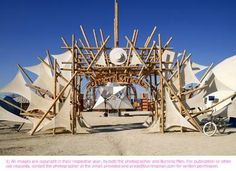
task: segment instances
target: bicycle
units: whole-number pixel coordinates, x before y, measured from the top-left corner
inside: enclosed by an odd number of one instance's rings
[[[203,133],[207,136],[211,136],[215,135],[217,131],[221,134],[223,134],[225,132],[227,124],[226,126],[226,119],[228,118],[222,117],[220,116],[216,117],[211,114],[207,117],[210,119],[208,119],[209,121],[208,122],[204,124],[203,129]]]

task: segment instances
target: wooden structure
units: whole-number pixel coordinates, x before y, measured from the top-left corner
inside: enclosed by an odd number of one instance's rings
[[[156,34],[157,29],[155,26],[141,47],[137,47],[139,30],[134,30],[132,36],[124,36],[127,42],[125,47],[120,47],[119,40],[118,0],[115,0],[114,35],[114,47],[108,47],[111,36],[105,36],[103,31],[100,28],[99,33],[93,28],[93,41],[89,40],[83,26],[80,26],[82,37],[77,40],[73,34],[70,43],[62,37],[63,44],[62,48],[69,52],[73,60],[61,62],[69,67],[59,67],[57,59],[53,61],[49,60],[50,64],[39,58],[42,63],[49,68],[53,76],[53,92],[50,92],[34,85],[32,80],[20,65],[18,66],[21,71],[30,82],[27,86],[34,90],[39,95],[43,97],[47,96],[53,100],[49,108],[40,115],[40,119],[33,129],[31,135],[35,133],[39,127],[48,116],[52,117],[57,115],[59,108],[59,101],[63,101],[64,97],[64,92],[70,88],[69,97],[71,105],[70,116],[70,123],[72,135],[80,131],[82,125],[86,125],[83,121],[83,117],[81,114],[83,104],[81,100],[83,96],[81,88],[83,79],[87,80],[86,94],[85,97],[92,96],[95,100],[95,91],[99,86],[103,86],[110,82],[114,82],[126,86],[133,91],[135,97],[137,97],[137,93],[133,85],[138,85],[149,90],[151,109],[153,114],[151,127],[158,128],[156,132],[163,132],[167,131],[166,124],[168,120],[167,113],[167,106],[171,100],[176,108],[176,113],[180,113],[178,117],[184,119],[191,127],[200,132],[203,130],[196,119],[196,116],[209,112],[217,105],[234,96],[235,93],[204,110],[196,111],[192,111],[186,104],[186,100],[194,94],[204,89],[207,85],[200,85],[192,89],[187,89],[183,88],[183,79],[181,74],[183,69],[187,66],[191,54],[187,55],[186,50],[182,54],[180,61],[170,45],[172,38],[171,36],[165,44],[161,38],[161,34]],[[114,51],[119,52],[117,63],[113,61],[114,55]],[[70,73],[70,79],[66,78],[62,75],[61,71]],[[210,69],[208,69],[200,81],[204,80]],[[61,88],[58,80],[65,82]],[[148,109],[147,97],[146,99],[145,111]],[[46,53],[50,58],[50,52]],[[184,131],[181,125],[180,130]]]

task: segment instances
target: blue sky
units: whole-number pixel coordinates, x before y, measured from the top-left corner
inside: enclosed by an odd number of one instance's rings
[[[1,61],[0,74],[0,88],[13,78],[17,70],[16,64],[20,64],[24,66],[32,65],[38,63],[37,56],[44,57],[47,49],[53,54],[63,52],[60,48],[62,44],[60,37],[63,36],[69,40],[73,33],[78,37],[82,37],[78,26],[83,25],[89,37],[91,37],[93,28],[103,28],[105,35],[113,35],[113,0],[0,0],[0,57]],[[193,60],[199,63],[209,65],[213,62],[216,64],[225,58],[230,56],[236,54],[236,2],[229,0],[171,0],[167,1],[151,0],[119,0],[120,14],[120,33],[121,45],[125,46],[125,35],[131,36],[133,29],[138,28],[140,35],[137,44],[142,45],[154,26],[157,26],[158,32],[162,35],[164,42],[172,35],[173,37],[172,45],[176,51],[182,51],[185,49],[193,55]]]

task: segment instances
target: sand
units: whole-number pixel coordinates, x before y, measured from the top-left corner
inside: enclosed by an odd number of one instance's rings
[[[28,130],[27,125],[18,133],[14,127],[14,123],[3,121],[0,122],[0,155],[133,155],[178,155],[236,155],[236,129],[231,128],[226,130],[226,134],[221,135],[217,135],[213,137],[208,137],[201,133],[195,132],[186,132],[182,133],[178,132],[164,133],[166,134],[156,133],[149,133],[142,124],[147,118],[147,116],[117,117],[100,117],[101,113],[88,113],[83,115],[86,120],[93,128],[97,132],[89,134],[83,134],[71,135],[70,133],[64,134],[58,134],[54,135],[50,134],[37,134],[33,136],[27,135]]]

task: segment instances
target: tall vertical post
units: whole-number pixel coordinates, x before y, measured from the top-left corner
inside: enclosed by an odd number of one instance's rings
[[[115,0],[114,15],[114,47],[118,47],[119,45],[119,17],[118,4],[118,0]]]
[[[177,65],[178,79],[178,95],[181,100],[182,100],[182,90],[181,79],[180,68],[181,70],[180,66],[180,62],[178,61],[177,60]],[[179,111],[182,115],[183,110],[182,109],[181,103],[179,103]],[[183,128],[184,127],[180,126],[180,131],[183,132]]]
[[[57,61],[58,60],[54,59],[54,68],[53,66],[54,74],[54,91],[53,93],[54,101],[57,97]],[[55,117],[56,113],[57,107],[57,102],[53,107],[53,114]],[[55,134],[55,127],[53,130],[53,134]]]
[[[163,79],[164,78],[160,77],[160,98],[161,96],[160,104],[161,114],[160,112],[161,125],[160,123],[161,132],[164,133],[164,118],[165,120],[164,115],[164,84]],[[161,37],[159,33],[158,35],[159,49],[158,54],[160,62],[160,72],[164,75],[166,74],[163,74],[162,63],[162,48]]]
[[[75,76],[72,81],[72,110],[71,114],[72,124],[72,134],[75,134],[76,124],[76,116],[77,110],[76,111],[77,106],[76,108],[77,103],[76,90],[76,76]],[[72,74],[71,74],[72,76],[75,72],[75,67],[76,63],[75,58],[75,37],[76,36],[72,35],[72,46],[71,50],[72,56]]]

